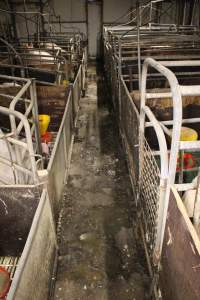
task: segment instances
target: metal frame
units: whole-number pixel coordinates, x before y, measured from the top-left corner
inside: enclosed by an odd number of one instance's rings
[[[26,76],[29,77],[29,73],[33,71],[37,71],[39,73],[54,75],[56,84],[60,84],[63,79],[71,79],[71,74],[68,75],[65,71],[62,70],[62,67],[68,63],[72,65],[77,70],[85,52],[85,47],[83,46],[84,38],[82,34],[78,32],[73,31],[71,32],[62,32],[55,34],[51,34],[48,36],[39,35],[36,42],[35,36],[29,36],[29,38],[21,37],[17,43],[13,41],[12,45],[8,43],[6,46],[8,50],[7,52],[1,50],[1,60],[3,60],[0,67],[4,69],[11,67],[12,72],[19,69],[23,70],[22,77]],[[42,68],[42,63],[50,67],[47,70]],[[34,45],[34,47],[26,47],[26,45]],[[19,61],[19,64],[16,64],[16,57]],[[4,61],[5,59],[9,60],[8,63]],[[54,70],[52,70],[52,66],[55,66]]]
[[[155,253],[159,260],[160,259],[164,234],[168,208],[170,189],[170,185],[175,184],[175,179],[177,162],[179,151],[190,150],[195,150],[200,149],[200,141],[190,142],[180,142],[180,136],[182,124],[183,123],[182,116],[182,96],[189,95],[189,96],[200,95],[200,86],[180,86],[176,77],[173,73],[162,64],[150,58],[147,58],[144,63],[143,68],[141,88],[141,110],[140,123],[140,127],[144,132],[144,117],[145,101],[147,97],[146,90],[146,86],[147,72],[148,66],[156,68],[158,72],[162,73],[167,79],[170,85],[171,90],[170,95],[173,101],[173,118],[172,122],[167,123],[173,125],[172,129],[170,154],[168,175],[167,178],[167,186],[164,198],[160,200],[160,206],[158,216],[157,236],[156,240]],[[178,62],[175,61],[168,64],[170,65],[177,66],[175,65],[189,66],[193,65],[200,66],[200,61],[192,62],[188,61]],[[176,186],[183,191],[190,189],[190,184],[185,184],[181,181]],[[155,98],[164,98],[168,95],[164,94],[163,96],[154,94],[152,95],[149,92],[148,96],[148,100],[155,96]],[[195,120],[189,119],[188,118],[187,123],[200,122],[200,118],[195,118]],[[163,123],[159,123],[163,131],[163,132],[167,132],[163,126]],[[184,172],[182,169],[180,173]],[[180,168],[183,168],[182,164]],[[167,61],[165,64],[168,65]]]
[[[146,27],[141,26],[137,27],[123,26],[104,26],[104,48],[107,48],[107,53],[109,52],[113,59],[118,70],[122,75],[125,81],[132,85],[134,89],[138,89],[141,78],[141,65],[146,57],[150,56],[157,60],[173,60],[200,59],[199,53],[200,41],[198,34],[198,27],[184,26],[180,27],[169,25],[164,26]],[[184,74],[179,74],[183,76],[187,76],[187,72]]]
[[[31,184],[33,183],[38,184],[39,180],[37,172],[38,166],[37,160],[39,159],[41,168],[41,146],[40,142],[39,129],[37,105],[36,89],[34,80],[5,76],[0,75],[0,80],[5,80],[10,81],[14,84],[18,82],[22,86],[19,90],[16,96],[1,94],[0,95],[8,99],[10,103],[8,108],[0,107],[0,113],[8,117],[10,124],[10,132],[7,134],[3,134],[0,138],[4,140],[8,148],[10,155],[10,159],[6,159],[5,157],[0,157],[0,162],[10,166],[13,170],[14,177],[16,181],[15,184]],[[24,115],[16,111],[18,102],[24,104]],[[15,155],[12,159],[11,148]],[[35,145],[34,147],[32,141],[34,139]],[[26,158],[29,160],[25,163]]]
[[[59,208],[61,204],[62,196],[64,185],[67,179],[72,150],[75,123],[76,123],[82,89],[85,83],[85,78],[86,62],[83,56],[82,64],[79,67],[75,80],[67,99],[65,110],[59,130],[57,134],[55,142],[47,169],[48,173],[48,180],[46,184],[43,182],[41,189],[42,190],[38,207],[21,257],[18,264],[11,286],[9,293],[7,297],[9,300],[14,299],[26,300],[31,295],[36,299],[42,300],[47,299],[50,287],[49,286],[51,280],[52,270],[57,251],[56,237],[54,228],[58,217]],[[30,125],[28,124],[27,117],[22,115],[18,112],[8,109],[0,107],[0,111],[4,112],[8,115],[13,115],[25,123],[28,131],[30,131]],[[34,185],[24,185],[23,187],[28,190],[31,186],[38,189],[40,185],[34,183]],[[12,185],[11,187],[20,189],[21,185]],[[35,289],[37,279],[39,288]],[[43,271],[42,278],[38,275]],[[31,280],[34,277],[36,281]],[[8,190],[9,191],[9,186],[6,186]]]
[[[187,143],[179,141],[182,124],[194,124],[200,122],[200,118],[194,118],[182,119],[182,96],[200,96],[200,82],[189,85],[179,84],[177,77],[181,82],[190,77],[190,83],[194,78],[199,78],[200,73],[193,69],[200,66],[200,60],[193,60],[200,57],[198,53],[195,57],[190,50],[192,40],[197,50],[200,40],[195,33],[196,29],[191,27],[182,27],[180,31],[176,28],[171,32],[164,28],[140,28],[140,46],[149,47],[154,43],[156,50],[156,43],[161,49],[161,54],[157,57],[162,61],[157,61],[151,58],[145,59],[148,54],[147,50],[141,58],[143,65],[140,88],[141,92],[140,108],[136,106],[129,92],[138,88],[137,82],[139,78],[138,73],[138,44],[136,27],[104,27],[104,55],[107,80],[111,90],[113,105],[119,121],[119,127],[127,157],[130,175],[136,202],[138,209],[139,223],[150,273],[153,279],[152,287],[156,296],[157,292],[156,286],[162,252],[162,248],[171,186],[175,185],[176,189],[181,192],[198,187],[195,183],[184,183],[182,174],[184,170],[180,170],[178,185],[175,181],[177,159],[178,153],[186,150],[197,151],[200,147],[199,141]],[[168,121],[157,120],[151,110],[146,104],[146,100],[156,99],[173,98],[173,119]],[[160,147],[158,152],[151,148],[145,137],[147,127],[151,127],[156,135]],[[169,90],[149,92],[151,80],[157,79],[154,86],[161,80],[168,81]],[[162,56],[162,45],[159,44],[161,39],[168,42],[174,50],[167,56]],[[184,40],[186,44],[186,55],[173,55],[173,51],[181,46]],[[171,151],[167,149],[166,135],[171,135],[168,126],[173,126],[172,136]],[[179,71],[176,67],[182,68],[187,67],[186,71]],[[129,49],[129,55],[122,49]],[[163,37],[156,39],[156,35]],[[182,30],[183,34],[178,35]]]

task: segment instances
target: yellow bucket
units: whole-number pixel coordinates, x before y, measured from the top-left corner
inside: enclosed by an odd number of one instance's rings
[[[193,129],[186,127],[182,127],[181,130],[180,141],[194,141],[198,140],[198,133]]]
[[[40,135],[43,136],[46,132],[48,128],[50,121],[50,116],[48,115],[39,115],[39,125]]]
[[[183,127],[181,128],[180,141],[194,141],[198,140],[198,133],[193,129],[187,127]],[[172,130],[170,130],[171,132],[172,134]]]
[[[67,80],[63,80],[62,85],[66,87],[69,85],[69,81]]]

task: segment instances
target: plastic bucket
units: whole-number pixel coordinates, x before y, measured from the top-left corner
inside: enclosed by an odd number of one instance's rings
[[[181,130],[180,141],[197,141],[198,139],[198,133],[193,129],[186,127],[182,127]]]
[[[39,123],[40,135],[43,136],[46,132],[48,128],[50,121],[50,116],[48,115],[39,115]]]

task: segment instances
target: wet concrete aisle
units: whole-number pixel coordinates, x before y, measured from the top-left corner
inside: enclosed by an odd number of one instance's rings
[[[138,241],[134,229],[135,214],[130,182],[124,157],[119,140],[118,132],[113,115],[109,110],[106,104],[108,95],[102,77],[96,76],[96,69],[93,65],[88,71],[89,79],[86,97],[82,99],[74,145],[69,179],[66,188],[62,212],[60,238],[60,248],[56,286],[54,300],[138,300],[147,299],[145,294],[148,286],[148,279],[144,256],[141,246]]]

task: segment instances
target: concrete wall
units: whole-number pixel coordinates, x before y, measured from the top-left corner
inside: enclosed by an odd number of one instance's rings
[[[106,1],[106,0],[104,1],[103,10],[103,22],[106,23],[111,23],[116,21],[117,23],[122,22],[126,22],[127,20],[127,18],[121,18],[122,15],[126,15],[128,11],[131,7],[135,7],[135,1],[129,0],[122,0],[124,1],[118,0],[112,0]]]
[[[52,0],[50,4],[50,5],[54,10],[56,13],[56,15],[60,15],[61,17],[62,25],[62,29],[64,30],[68,28],[70,26],[77,27],[79,28],[81,32],[87,33],[87,28],[86,24],[87,20],[85,3],[86,3],[86,0]],[[55,28],[58,29],[58,25],[54,24]]]

